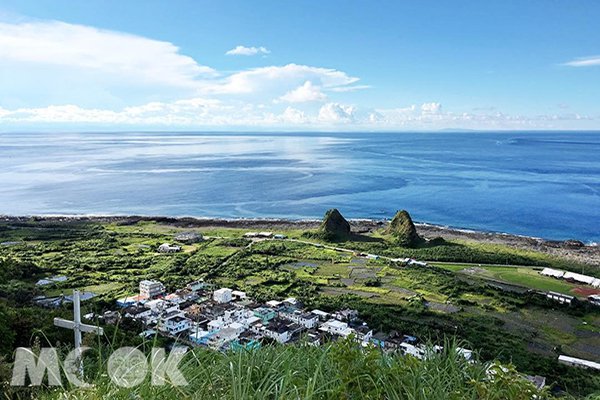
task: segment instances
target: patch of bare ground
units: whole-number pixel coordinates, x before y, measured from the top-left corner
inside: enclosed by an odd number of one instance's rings
[[[427,301],[426,305],[430,310],[446,313],[455,313],[461,310],[460,309],[460,308],[454,305],[447,303],[445,304],[431,301]]]
[[[528,339],[528,348],[532,351],[546,355],[556,355],[557,352],[566,353],[573,356],[596,361],[600,361],[600,330],[583,323],[580,319],[557,311],[534,309],[525,309],[520,311],[494,315],[504,321],[504,328]]]
[[[345,288],[330,287],[326,287],[321,290],[325,294],[331,295],[350,294],[354,294],[361,297],[366,298],[371,298],[376,297],[376,295],[372,293],[349,289]]]

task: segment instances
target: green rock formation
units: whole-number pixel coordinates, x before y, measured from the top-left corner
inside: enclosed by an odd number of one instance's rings
[[[337,209],[331,209],[326,212],[323,221],[319,230],[321,234],[325,237],[329,239],[342,239],[347,238],[350,234],[350,226],[349,222],[345,219]]]
[[[386,233],[391,235],[397,243],[403,246],[412,247],[417,245],[423,241],[423,240],[418,234],[415,226],[409,214],[406,210],[401,210],[397,212],[386,230]]]

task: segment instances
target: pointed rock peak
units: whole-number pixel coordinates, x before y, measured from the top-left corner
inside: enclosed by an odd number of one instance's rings
[[[418,234],[415,226],[409,213],[405,210],[401,210],[397,212],[387,228],[386,233],[392,235],[398,243],[404,246],[414,246],[420,243],[422,240]]]
[[[350,233],[350,224],[342,215],[337,209],[331,209],[326,212],[323,220],[320,229],[324,234],[331,238],[338,238],[336,239],[347,237]]]

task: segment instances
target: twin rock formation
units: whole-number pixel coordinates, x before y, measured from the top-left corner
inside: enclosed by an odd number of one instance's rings
[[[398,245],[409,247],[416,246],[424,240],[418,234],[415,226],[408,212],[404,210],[400,210],[396,214],[387,228],[386,227],[385,233],[390,235]],[[332,240],[343,240],[348,238],[351,233],[350,223],[345,219],[337,209],[329,209],[326,213],[318,231],[327,239]]]

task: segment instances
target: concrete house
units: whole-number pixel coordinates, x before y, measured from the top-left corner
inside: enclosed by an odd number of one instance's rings
[[[253,313],[256,317],[260,318],[263,324],[267,324],[270,320],[274,319],[277,315],[277,314],[273,309],[265,307],[260,307],[255,309],[254,309]]]
[[[191,328],[192,324],[191,320],[183,316],[179,313],[176,314],[165,319],[160,327],[161,330],[171,335],[176,335],[183,332],[187,331]]]
[[[300,311],[300,310],[290,307],[285,307],[279,311],[279,316],[284,319],[291,321],[307,329],[310,329],[316,326],[319,320],[318,316],[314,314]]]
[[[139,285],[140,296],[147,299],[151,299],[164,294],[165,292],[165,287],[161,282],[152,280],[142,280]]]
[[[336,336],[347,337],[355,331],[349,327],[347,323],[340,321],[336,319],[331,319],[319,326],[319,330],[326,332],[332,335],[338,335]]]
[[[232,301],[233,296],[233,292],[231,289],[227,288],[222,288],[215,291],[214,290],[213,296],[213,300],[218,303],[228,303]]]
[[[280,343],[286,343],[290,341],[293,335],[301,329],[300,327],[294,324],[275,319],[270,322],[267,326],[261,326],[260,331],[263,335],[272,339]]]

